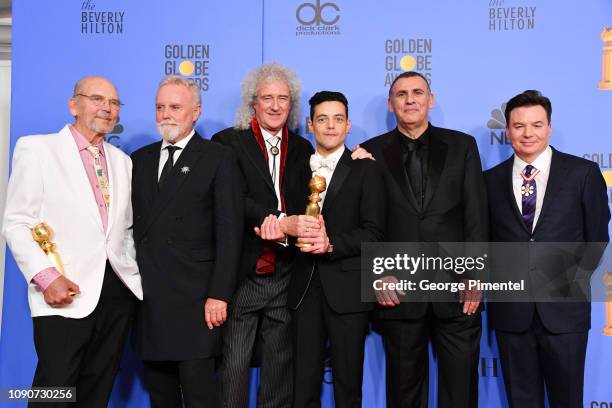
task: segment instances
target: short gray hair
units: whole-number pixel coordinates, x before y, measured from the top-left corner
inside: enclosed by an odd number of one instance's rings
[[[158,91],[164,86],[170,84],[183,86],[192,92],[194,100],[196,106],[201,105],[201,97],[200,88],[194,80],[190,78],[185,78],[178,75],[168,75],[163,78],[160,82],[158,87]]]
[[[236,129],[249,129],[251,121],[255,113],[253,105],[257,96],[258,89],[261,84],[267,84],[278,80],[286,83],[290,92],[290,102],[291,106],[287,121],[287,127],[292,130],[298,130],[300,122],[300,101],[301,85],[294,71],[282,65],[275,63],[261,65],[261,66],[249,72],[241,83],[241,103],[238,111],[236,115],[235,126]]]

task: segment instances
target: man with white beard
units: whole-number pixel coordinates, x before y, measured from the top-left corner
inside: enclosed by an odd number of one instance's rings
[[[144,300],[136,323],[135,338],[136,348],[144,363],[144,382],[149,391],[152,407],[210,407],[218,406],[214,369],[215,357],[220,353],[221,337],[220,327],[227,318],[227,305],[231,298],[236,284],[242,236],[243,202],[240,176],[235,156],[230,148],[202,139],[193,128],[202,111],[200,91],[194,80],[169,75],[161,81],[156,97],[156,127],[164,140],[144,147],[133,153],[133,183],[134,235],[137,261],[143,276]]]

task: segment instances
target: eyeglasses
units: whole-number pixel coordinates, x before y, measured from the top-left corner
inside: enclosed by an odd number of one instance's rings
[[[97,107],[103,107],[107,106],[107,103],[110,102],[111,109],[118,110],[124,105],[120,100],[116,99],[108,99],[103,96],[94,94],[95,95],[87,95],[78,93],[76,96],[82,96],[86,97]]]

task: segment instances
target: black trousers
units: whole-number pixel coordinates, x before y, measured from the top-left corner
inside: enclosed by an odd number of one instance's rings
[[[256,338],[260,342],[261,354],[260,381],[257,408],[277,408],[290,407],[293,387],[292,380],[292,362],[293,354],[291,340],[290,312],[287,306],[287,292],[290,276],[286,267],[277,267],[277,271],[269,275],[257,276],[250,275],[244,279],[234,296],[228,321],[224,324],[222,361],[220,373],[222,406],[233,408],[248,408],[250,371]]]
[[[369,324],[369,312],[339,314],[331,309],[325,297],[318,274],[316,273],[300,306],[293,314],[294,372],[294,408],[313,407],[321,407],[321,390],[324,372],[325,343],[329,340],[331,348],[331,362],[333,381],[335,406],[340,408],[349,407],[360,408],[362,404],[362,390],[364,346]]]
[[[183,401],[186,408],[215,408],[219,406],[215,373],[215,358],[203,358],[194,360],[180,361],[144,361],[144,381],[150,396],[151,408],[181,408]]]
[[[583,404],[583,392],[585,360],[588,337],[588,332],[555,334],[548,331],[543,325],[536,310],[533,322],[527,331],[519,333],[496,331],[506,391],[510,407],[515,408],[544,408],[544,386],[548,397],[550,408],[581,408]]]
[[[386,355],[387,395],[387,408],[410,407],[428,407],[428,366],[429,362],[428,345],[431,339],[437,359],[438,375],[438,408],[478,408],[478,362],[482,324],[480,312],[470,316],[464,315],[448,318],[436,317],[431,304],[425,317],[417,319],[398,319],[382,320],[382,325]]]
[[[74,406],[90,408],[94,407],[107,407],[115,377],[118,371],[126,339],[132,324],[138,300],[133,294],[120,280],[107,261],[100,298],[96,307],[90,315],[81,319],[66,318],[61,316],[45,316],[33,318],[35,348],[38,356],[38,362],[32,387],[76,387],[77,404],[58,403],[30,404],[30,406],[59,407]]]

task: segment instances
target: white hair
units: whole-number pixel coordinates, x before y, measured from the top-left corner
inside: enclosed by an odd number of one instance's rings
[[[201,97],[200,88],[194,80],[190,78],[185,78],[178,75],[168,75],[163,78],[159,83],[158,90],[164,86],[170,84],[183,86],[192,92],[194,100],[195,106],[201,105]]]
[[[294,71],[282,65],[275,63],[261,65],[261,66],[249,72],[241,83],[241,103],[236,116],[234,128],[239,129],[249,129],[251,121],[255,113],[253,106],[256,98],[259,87],[263,84],[267,84],[279,80],[287,84],[290,92],[290,102],[291,106],[287,121],[287,127],[292,130],[298,129],[300,122],[300,101],[301,85]]]

